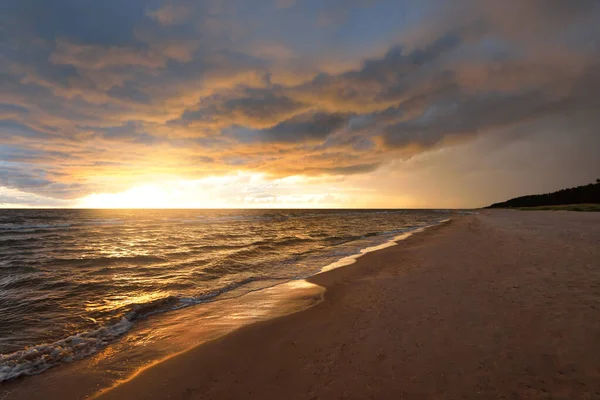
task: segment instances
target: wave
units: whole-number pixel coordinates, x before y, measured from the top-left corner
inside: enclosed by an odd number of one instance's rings
[[[76,334],[55,342],[37,345],[10,354],[0,355],[0,382],[14,379],[23,376],[33,375],[41,373],[52,367],[84,358],[96,353],[108,345],[114,342],[131,329],[136,321],[154,314],[175,310],[207,302],[223,294],[257,281],[289,281],[289,279],[256,276],[237,281],[205,294],[194,297],[181,298],[174,296],[170,296],[144,303],[134,304],[117,323],[86,332]]]
[[[210,300],[215,298],[225,293],[231,292],[239,288],[254,282],[265,281],[283,281],[287,282],[291,280],[291,278],[267,277],[255,276],[257,277],[250,277],[237,282],[232,283],[214,291],[201,295],[195,297],[181,298],[180,300],[183,304],[190,305],[205,303]]]
[[[0,288],[5,289],[17,289],[22,288],[31,287],[45,283],[46,279],[38,273],[24,273],[22,274],[9,275],[0,279]]]
[[[80,224],[75,224],[78,225],[86,226],[103,225],[118,225],[123,223],[124,221],[120,218],[108,218],[106,219],[96,219],[92,221],[87,221]]]
[[[426,229],[448,221],[451,219],[442,219],[444,220],[439,220],[432,223],[403,229],[394,230],[386,232],[382,232],[380,235],[387,234],[388,240],[378,244],[373,244],[369,246],[359,249],[359,251],[351,254],[346,255],[320,269],[319,273],[325,272],[334,269],[352,264],[359,258],[368,253],[379,250],[396,245],[398,241],[402,240],[415,233],[420,232]]]
[[[110,326],[100,328],[93,331],[74,335],[53,343],[37,345],[14,353],[0,356],[0,382],[10,380],[22,376],[38,374],[54,366],[86,357],[97,352],[121,336],[131,328],[132,322],[124,318],[119,322]]]
[[[33,244],[39,241],[39,239],[35,237],[24,237],[26,238],[13,239],[15,238],[1,239],[0,240],[0,245],[3,246],[18,246],[20,247]]]
[[[7,226],[0,226],[0,230],[6,230],[8,231],[13,230],[20,231],[18,230],[35,229],[45,229],[62,228],[69,227],[73,224],[67,223],[62,223],[58,224],[29,224],[13,225],[11,224]]]
[[[156,263],[167,262],[168,260],[162,257],[149,255],[137,255],[133,256],[124,256],[106,257],[84,258],[57,258],[51,261],[52,263],[61,264],[73,264],[89,266],[95,266],[93,265],[103,266],[117,264],[131,263],[140,264],[152,264]]]
[[[25,232],[40,231],[51,230],[55,229],[68,228],[73,225],[69,223],[61,223],[57,224],[17,224],[19,225],[11,224],[0,224],[0,233],[11,233]]]
[[[179,297],[173,296],[169,296],[164,298],[163,298],[144,303],[135,304],[132,306],[132,310],[126,313],[125,318],[130,321],[134,321],[140,318],[146,317],[150,315],[155,313],[162,312],[176,308],[182,308],[177,306],[180,301]]]
[[[253,215],[226,215],[216,216],[198,215],[194,218],[164,218],[163,221],[185,224],[200,224],[228,222],[241,222],[264,221],[275,221],[279,222],[293,219],[322,218],[324,213],[320,212],[304,212],[300,215],[293,212],[275,212],[271,214]],[[335,216],[353,216],[368,213],[371,215],[402,214],[406,214],[406,210],[382,210],[378,211],[368,210],[350,210],[346,211],[332,210],[326,215]]]
[[[90,221],[71,223],[10,223],[0,224],[0,235],[29,233],[42,233],[50,231],[73,228],[77,228],[91,226],[119,225],[124,223],[124,221],[120,219],[117,218],[113,219],[101,219]]]
[[[227,255],[223,257],[223,261],[228,261],[246,257],[258,255],[267,252],[273,252],[284,246],[291,246],[322,241],[322,240],[312,238],[290,237],[273,240],[262,240],[239,244],[200,245],[197,245],[186,251],[176,251],[168,253],[169,258],[178,259],[186,258],[210,253],[212,251],[218,251],[227,252]],[[199,262],[196,260],[186,264],[181,264],[178,266],[189,265],[194,265]]]

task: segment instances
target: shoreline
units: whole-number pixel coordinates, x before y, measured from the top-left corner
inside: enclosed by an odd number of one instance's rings
[[[397,246],[367,254],[352,265],[314,276],[308,280],[327,289],[323,302],[307,310],[247,326],[144,370],[133,379],[98,395],[99,399],[156,398],[228,399],[383,398],[590,398],[600,393],[600,367],[595,356],[600,352],[600,272],[598,268],[600,219],[596,214],[484,212],[454,220],[445,226],[439,226],[401,242]]]
[[[306,310],[251,324],[183,352],[138,372],[134,377],[93,396],[100,399],[163,398],[209,399],[404,398],[593,398],[600,394],[600,367],[596,355],[600,353],[600,265],[600,215],[591,213],[493,211],[461,217],[399,242],[397,246],[366,254],[353,264],[314,276],[307,281],[327,289],[323,301]],[[91,382],[77,381],[75,368],[65,368],[61,376],[49,371],[42,396],[33,380],[1,396],[2,400],[25,398],[67,399],[85,397],[76,393]],[[74,384],[65,388],[60,376]]]
[[[96,354],[52,367],[37,374],[25,376],[0,383],[0,399],[21,398],[36,398],[36,392],[46,393],[39,398],[48,398],[47,394],[50,389],[50,397],[71,398],[63,389],[54,386],[52,382],[56,380],[77,386],[77,381],[83,381],[86,387],[78,386],[76,398],[82,396],[94,398],[134,378],[144,371],[152,367],[195,348],[204,345],[245,327],[304,311],[320,303],[324,299],[326,288],[310,282],[312,278],[353,264],[369,254],[395,246],[414,235],[419,234],[446,224],[460,215],[455,216],[426,225],[410,229],[378,245],[363,248],[358,253],[344,257],[306,278],[293,280],[257,290],[247,292],[241,295],[193,305],[154,315],[152,319],[145,319],[138,321],[116,342],[111,343]],[[236,323],[221,323],[220,327],[200,331],[192,329],[184,320],[202,319],[203,312],[197,312],[203,308],[218,308],[221,303],[234,303],[227,306],[234,309],[244,302],[265,303],[265,299],[258,298],[262,294],[266,299],[267,304],[261,312],[253,312],[253,315],[236,315]],[[175,344],[150,343],[144,354],[134,354],[138,359],[127,366],[114,371],[114,364],[121,364],[125,362],[123,357],[119,358],[121,352],[127,353],[130,345],[138,338],[146,336],[158,336],[171,337],[176,336],[174,332],[179,334]],[[99,371],[97,366],[104,366],[109,372]],[[229,316],[221,315],[222,320]]]

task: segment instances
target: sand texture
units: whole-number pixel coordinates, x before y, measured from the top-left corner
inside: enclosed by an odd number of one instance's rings
[[[310,280],[327,288],[324,301],[310,310],[252,325],[179,355],[142,372],[133,379],[103,394],[102,399],[164,398],[181,399],[452,399],[475,398],[600,399],[600,214],[538,211],[528,212],[495,210],[456,219],[447,224],[416,235],[391,248],[365,255],[355,264],[316,276]]]

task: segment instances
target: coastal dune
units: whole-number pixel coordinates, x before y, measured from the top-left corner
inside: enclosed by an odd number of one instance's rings
[[[327,288],[323,302],[305,311],[248,326],[208,343],[201,345],[142,371],[129,380],[96,396],[102,399],[166,398],[181,399],[280,399],[525,398],[600,398],[600,213],[532,212],[494,210],[461,217],[413,236],[393,247],[365,255],[352,265],[317,275],[308,281]]]

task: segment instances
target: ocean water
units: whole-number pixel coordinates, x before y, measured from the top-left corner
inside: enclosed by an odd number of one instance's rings
[[[387,243],[404,233],[437,223],[448,218],[451,212],[443,210],[39,210],[0,210],[0,382],[24,375],[37,374],[53,366],[92,355],[120,338],[140,319],[151,318],[155,314],[252,293],[254,299],[263,290],[283,283],[308,277],[339,263],[341,259],[360,254],[366,249]]]

